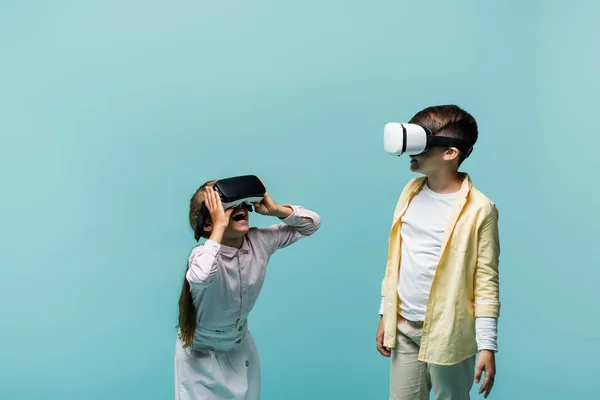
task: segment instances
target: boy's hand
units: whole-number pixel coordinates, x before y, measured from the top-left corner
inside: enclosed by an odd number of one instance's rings
[[[280,206],[270,197],[268,193],[266,193],[262,201],[258,203],[254,203],[255,211],[259,214],[269,216],[274,216],[282,219],[286,218],[292,214],[293,210],[287,207]]]
[[[389,348],[383,346],[384,328],[384,324],[383,319],[381,316],[380,321],[376,335],[376,343],[377,349],[380,353],[381,354],[386,357],[390,357],[391,356],[391,352]]]
[[[493,386],[496,372],[495,355],[494,351],[486,350],[482,350],[479,356],[476,367],[475,383],[479,383],[483,372],[485,371],[485,378],[481,387],[478,393],[484,393],[484,398],[487,398],[491,391]]]

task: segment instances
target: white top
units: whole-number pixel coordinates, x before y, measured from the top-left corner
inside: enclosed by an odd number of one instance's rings
[[[433,191],[425,184],[422,190],[414,197],[402,219],[401,237],[402,241],[402,253],[398,286],[398,292],[400,299],[400,315],[408,321],[424,321],[431,287],[440,258],[443,238],[454,202],[459,193],[441,194]],[[497,318],[476,318],[476,333],[479,350],[486,349],[497,350],[496,342]],[[383,298],[379,309],[382,315]]]
[[[439,194],[434,192],[426,186],[415,196],[402,219],[401,237],[402,241],[402,252],[398,292],[400,297],[401,315],[409,321],[424,321],[427,303],[434,276],[439,262],[443,237],[454,201],[459,193],[445,194]]]
[[[303,237],[313,234],[320,226],[320,217],[316,213],[297,206],[292,206],[293,213],[281,223],[264,228],[253,228],[245,235],[242,247],[239,249],[223,245],[208,239],[204,245],[196,246],[190,254],[186,278],[190,284],[194,307],[197,312],[197,323],[192,347],[198,349],[209,349],[217,351],[228,351],[236,348],[243,340],[247,334],[247,318],[255,303],[263,285],[268,261],[275,251],[290,245]]]

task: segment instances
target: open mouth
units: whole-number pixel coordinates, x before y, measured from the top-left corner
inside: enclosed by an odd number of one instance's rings
[[[246,212],[242,210],[236,212],[232,215],[232,219],[237,222],[246,221],[247,217],[246,216]]]

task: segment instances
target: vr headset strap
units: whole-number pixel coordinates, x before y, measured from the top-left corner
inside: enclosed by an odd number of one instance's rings
[[[465,158],[469,156],[474,148],[466,141],[461,139],[442,136],[435,136],[431,135],[433,136],[428,136],[428,147],[434,146],[441,147],[454,147],[458,149],[465,154]]]

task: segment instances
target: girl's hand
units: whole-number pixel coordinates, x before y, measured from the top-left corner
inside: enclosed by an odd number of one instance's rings
[[[258,214],[269,216],[274,216],[280,218],[286,218],[292,214],[293,210],[287,207],[280,206],[272,199],[268,193],[266,193],[262,201],[254,204],[255,210]]]
[[[210,186],[207,186],[205,194],[205,203],[211,217],[213,228],[226,228],[229,224],[229,219],[232,213],[233,209],[224,210],[219,194]]]

